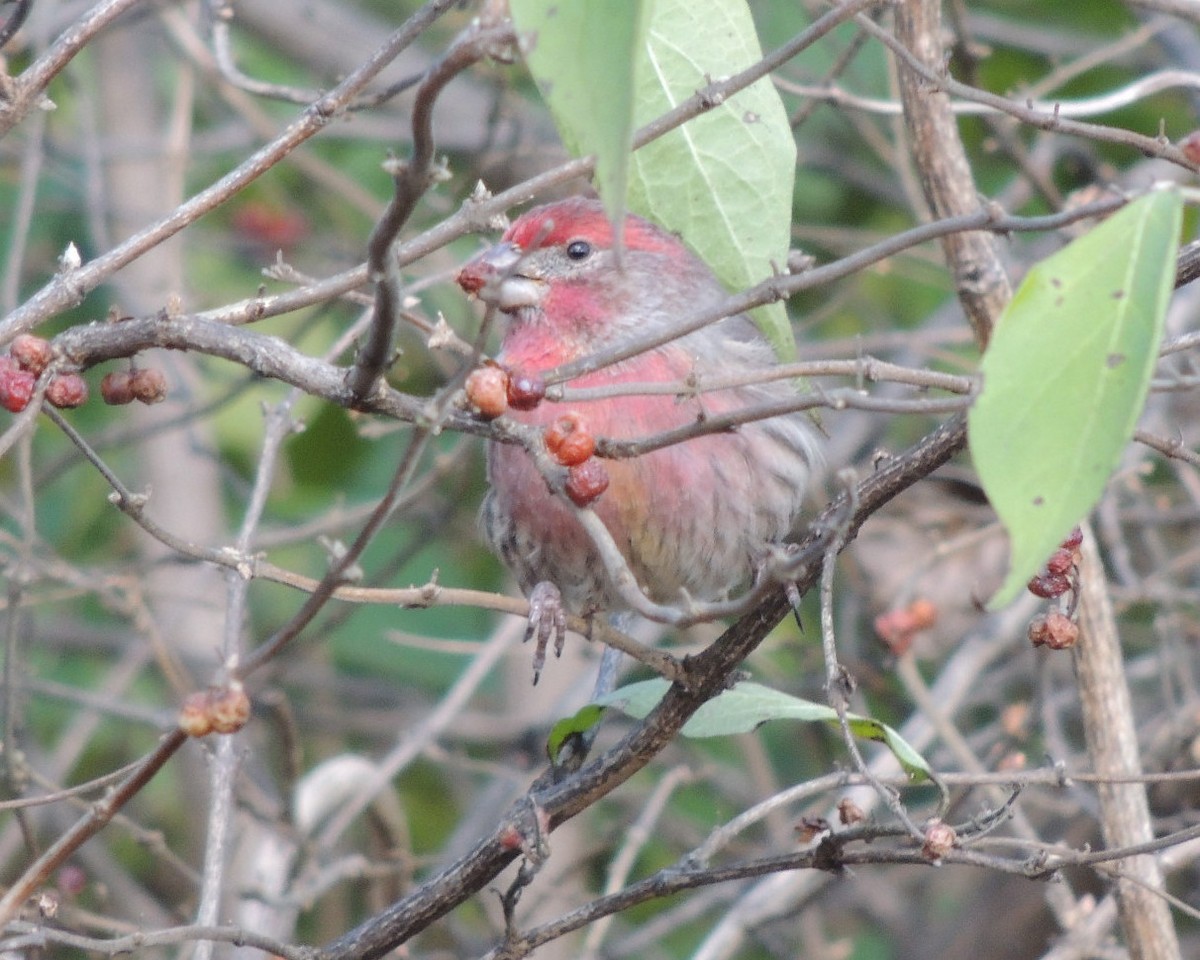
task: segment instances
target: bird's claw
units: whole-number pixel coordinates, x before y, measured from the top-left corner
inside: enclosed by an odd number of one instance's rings
[[[528,625],[523,642],[535,639],[535,648],[533,658],[533,685],[537,684],[545,663],[547,646],[553,639],[555,656],[560,658],[564,649],[566,634],[566,615],[559,590],[551,581],[541,581],[530,591]]]

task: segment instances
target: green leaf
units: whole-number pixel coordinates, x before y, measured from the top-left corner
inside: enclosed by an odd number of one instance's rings
[[[685,736],[695,738],[722,736],[750,732],[769,720],[788,719],[808,722],[819,721],[838,725],[837,713],[831,707],[792,696],[752,682],[741,682],[702,705],[680,731]],[[913,780],[924,780],[933,777],[928,762],[892,728],[874,719],[848,714],[849,725],[854,735],[886,744]],[[642,719],[657,705],[669,686],[666,680],[654,679],[628,685],[599,699],[596,704],[616,707],[631,717]]]
[[[682,236],[729,288],[740,289],[762,280],[785,263],[789,247],[796,148],[782,99],[766,78],[717,107],[630,155],[633,131],[678,105],[714,79],[742,70],[762,58],[747,0],[511,0],[512,14],[520,32],[531,39],[526,61],[548,104],[565,146],[576,155],[596,154],[596,185],[613,220],[620,221],[627,206]],[[783,304],[772,304],[755,310],[754,317],[783,360],[795,357],[794,339]]]
[[[1163,188],[1140,198],[1029,271],[998,325],[982,362],[983,388],[968,417],[970,448],[980,480],[1011,541],[1010,571],[1003,585],[990,602],[992,609],[1011,601],[1098,500],[1136,426],[1153,372],[1174,276],[1182,206],[1179,192]]]
[[[719,106],[638,150],[633,156],[630,207],[679,234],[705,260],[728,287],[738,290],[769,277],[773,263],[783,267],[789,249],[796,148],[781,97],[765,77]],[[643,52],[646,62],[635,70],[636,91],[635,126],[644,125],[682,102],[713,80],[736,73],[761,59],[761,50],[746,0],[655,0]],[[782,303],[757,309],[753,316],[782,359],[791,359],[795,352],[793,334]]]
[[[634,74],[646,60],[643,52],[647,16],[652,0],[604,0],[600,3],[577,0],[510,0],[511,13],[520,33],[532,40],[525,60],[549,107],[565,145],[578,156],[596,155],[596,182],[611,217],[617,222],[623,221],[627,201],[630,151],[634,129]]]
[[[572,716],[561,719],[552,726],[547,742],[547,752],[551,763],[557,764],[560,752],[567,739],[572,735],[586,733],[600,722],[604,712],[604,707],[597,704],[588,704]]]

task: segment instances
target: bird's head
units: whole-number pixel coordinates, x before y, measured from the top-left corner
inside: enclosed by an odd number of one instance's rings
[[[624,225],[624,259],[619,265],[614,247],[614,230],[600,201],[574,198],[537,207],[516,220],[497,244],[473,258],[461,270],[456,281],[465,290],[522,322],[546,325],[560,333],[599,342],[621,335],[663,313],[664,307],[674,301],[674,313],[678,313],[680,290],[708,271],[677,237],[637,216],[627,215]]]

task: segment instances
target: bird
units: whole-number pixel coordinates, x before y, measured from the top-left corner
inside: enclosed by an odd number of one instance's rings
[[[508,317],[496,362],[513,376],[536,377],[563,364],[652,335],[668,335],[691,317],[723,303],[730,296],[710,268],[673,233],[635,214],[624,216],[622,251],[616,250],[614,227],[599,200],[575,197],[535,207],[514,221],[498,243],[467,261],[456,278],[461,287]],[[721,598],[750,581],[767,552],[796,528],[810,480],[821,461],[818,430],[804,412],[794,411],[701,435],[628,458],[604,459],[608,488],[591,504],[645,595],[659,605]],[[778,362],[772,347],[749,316],[739,313],[567,382],[568,388],[615,388],[637,384],[676,384],[681,393],[617,393],[599,398],[539,403],[531,409],[509,409],[506,414],[522,424],[546,429],[566,413],[598,439],[640,441],[715,416],[797,399],[797,388],[790,378],[766,379]],[[549,487],[530,453],[519,445],[489,440],[487,452],[488,490],[479,516],[483,537],[516,577],[536,616],[560,617],[556,603],[581,616],[628,611],[572,503]],[[762,375],[755,383],[705,391],[705,379],[732,374]],[[535,682],[544,661],[546,638],[544,624],[535,656]]]

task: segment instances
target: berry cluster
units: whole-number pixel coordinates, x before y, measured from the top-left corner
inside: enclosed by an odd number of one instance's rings
[[[54,355],[52,345],[45,339],[27,334],[22,334],[15,338],[10,346],[9,356],[0,356],[0,405],[12,413],[19,413],[27,407],[34,394],[37,380],[53,360]],[[82,405],[88,398],[88,388],[82,377],[77,372],[61,372],[53,375],[46,386],[45,400],[57,408],[73,408]]]
[[[492,420],[504,414],[509,407],[522,411],[534,410],[544,398],[546,387],[544,381],[538,377],[511,373],[497,364],[490,362],[469,374],[464,385],[468,401],[476,413],[485,420]]]
[[[135,400],[147,405],[159,403],[165,399],[167,391],[166,379],[162,372],[154,368],[136,368],[109,372],[101,381],[100,390],[103,401],[111,405],[125,405]]]
[[[1029,581],[1028,588],[1034,595],[1046,599],[1059,597],[1074,589],[1077,581],[1078,567],[1080,559],[1079,548],[1082,543],[1082,532],[1077,526],[1049,559],[1041,572]]]
[[[54,348],[47,339],[23,333],[12,341],[8,355],[0,355],[0,405],[12,413],[19,413],[27,407],[34,394],[37,381],[54,359]],[[113,405],[127,404],[135,400],[147,405],[161,402],[167,395],[167,382],[162,372],[153,368],[132,368],[107,374],[101,382],[100,391],[104,402]],[[46,386],[44,395],[46,402],[57,408],[73,408],[81,406],[88,400],[89,392],[86,382],[78,372],[53,372]]]
[[[569,469],[563,491],[578,507],[585,507],[600,497],[609,486],[609,478],[604,465],[594,458],[595,438],[580,415],[574,412],[566,412],[544,429],[543,438],[547,451],[556,462]],[[466,397],[473,410],[483,419],[492,420],[502,415],[510,408],[521,411],[534,410],[544,398],[547,387],[540,377],[511,372],[493,362],[471,372],[465,382]]]
[[[1033,645],[1058,650],[1072,647],[1078,638],[1079,629],[1075,619],[1075,609],[1078,590],[1078,570],[1081,558],[1082,531],[1077,526],[1049,559],[1041,572],[1029,581],[1028,588],[1033,595],[1046,599],[1059,599],[1060,609],[1035,617],[1028,627],[1028,637]]]

